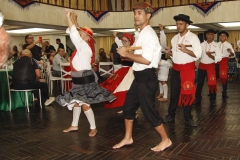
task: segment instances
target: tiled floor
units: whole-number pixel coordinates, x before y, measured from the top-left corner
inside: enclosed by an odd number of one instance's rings
[[[115,150],[111,147],[123,138],[124,132],[124,125],[122,115],[116,113],[122,108],[110,109],[105,109],[103,104],[92,105],[95,115],[98,132],[97,136],[92,138],[88,137],[89,125],[84,114],[82,112],[80,119],[78,132],[64,133],[61,131],[71,124],[72,116],[72,111],[60,106],[55,102],[51,105],[40,109],[38,105],[31,107],[29,114],[24,107],[10,112],[0,111],[0,160],[15,159],[31,159],[35,160],[39,159],[43,160],[48,159],[78,159],[82,160],[87,159],[91,160],[96,159],[112,160],[123,159],[185,159],[199,159],[203,160],[212,159],[232,159],[230,160],[240,159],[240,81],[229,82],[228,95],[231,97],[224,102],[221,98],[221,86],[219,86],[219,93],[217,97],[217,105],[214,107],[210,107],[207,95],[207,85],[205,84],[203,91],[203,96],[202,107],[194,107],[192,112],[199,125],[198,127],[191,127],[184,124],[182,108],[178,108],[176,119],[174,123],[165,124],[165,127],[173,143],[173,146],[162,152],[156,153],[151,151],[150,148],[158,144],[160,140],[158,135],[143,116],[140,110],[138,119],[134,123],[134,128],[133,132],[134,144]],[[167,113],[168,102],[162,102],[156,101],[156,105],[161,115],[165,116]]]

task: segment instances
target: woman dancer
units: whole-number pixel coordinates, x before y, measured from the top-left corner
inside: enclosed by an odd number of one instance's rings
[[[86,26],[81,28],[75,26],[71,19],[71,15],[73,16],[72,18],[76,20],[76,14],[73,12],[68,11],[70,10],[64,10],[67,17],[69,26],[66,32],[70,34],[70,37],[77,50],[77,51],[72,54],[70,65],[71,67],[71,73],[73,85],[71,90],[60,95],[55,99],[59,104],[63,106],[67,106],[69,110],[73,110],[73,118],[71,126],[63,131],[64,132],[78,131],[78,123],[81,111],[82,108],[90,124],[90,129],[89,136],[91,137],[95,136],[97,132],[95,123],[95,119],[94,114],[90,106],[90,104],[106,101],[112,102],[116,97],[103,88],[100,87],[97,82],[98,79],[95,73],[91,68],[91,65],[94,61],[94,40],[92,36],[94,32],[90,28]]]

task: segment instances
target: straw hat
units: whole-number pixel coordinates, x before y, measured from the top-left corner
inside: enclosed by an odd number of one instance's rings
[[[80,30],[84,32],[93,39],[93,31],[90,27],[86,26],[79,28]]]

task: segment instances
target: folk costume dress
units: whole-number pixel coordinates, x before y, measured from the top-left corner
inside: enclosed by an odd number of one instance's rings
[[[90,104],[98,103],[106,101],[113,102],[111,101],[115,100],[115,96],[105,89],[99,86],[97,82],[98,80],[97,76],[91,67],[91,63],[92,59],[91,58],[93,55],[93,48],[95,47],[91,47],[93,43],[92,44],[90,40],[90,45],[83,40],[80,36],[74,24],[71,29],[70,31],[68,27],[66,32],[70,34],[70,37],[77,50],[72,56],[71,59],[71,74],[73,83],[72,88],[72,89],[56,97],[56,101],[62,106],[67,106],[70,111],[73,107],[76,102],[80,107],[83,104],[90,106]]]

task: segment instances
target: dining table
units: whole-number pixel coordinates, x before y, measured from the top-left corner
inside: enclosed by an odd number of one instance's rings
[[[4,69],[0,69],[0,110],[7,111],[9,111],[10,109],[9,98],[9,82],[8,84],[9,79],[7,77],[7,73],[11,78],[13,70],[12,69],[7,71]],[[15,92],[10,92],[11,94],[11,110],[17,109],[17,108],[21,108],[25,107],[25,94],[24,92],[14,91]],[[28,93],[29,106],[32,106],[33,102],[32,101],[32,94],[33,93],[29,92]],[[11,79],[10,80],[11,82]]]

